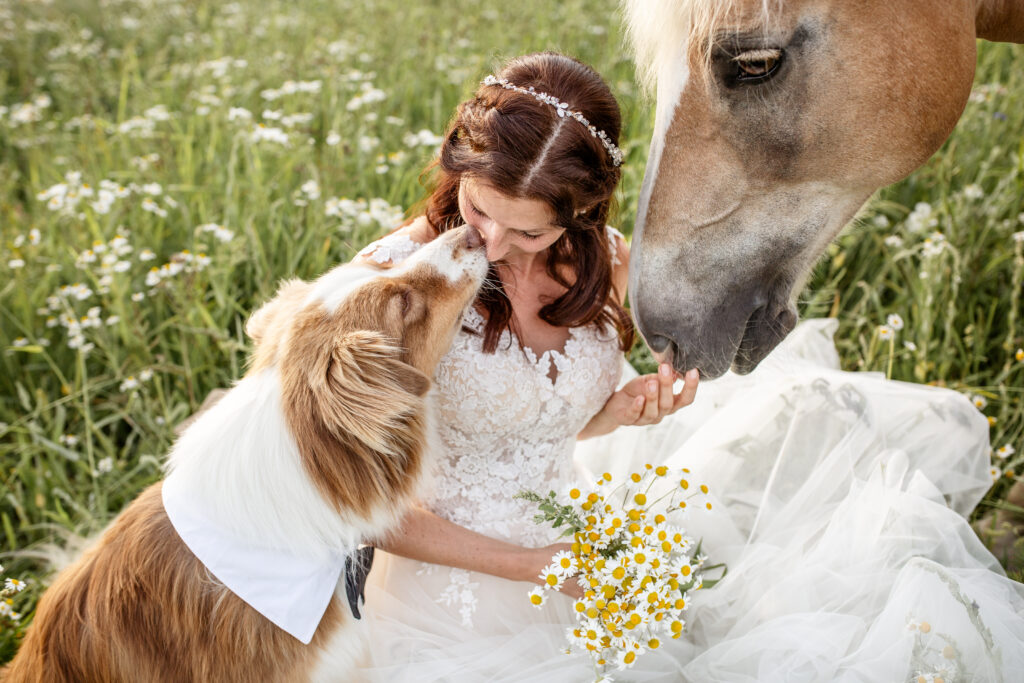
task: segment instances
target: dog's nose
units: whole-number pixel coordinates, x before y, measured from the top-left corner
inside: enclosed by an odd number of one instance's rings
[[[471,249],[476,249],[484,245],[484,241],[478,230],[474,227],[470,225],[467,225],[466,236],[466,246]]]

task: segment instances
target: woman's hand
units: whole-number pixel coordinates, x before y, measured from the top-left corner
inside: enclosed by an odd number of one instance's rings
[[[666,416],[693,402],[699,381],[699,374],[694,368],[683,375],[684,385],[678,394],[673,394],[673,384],[679,376],[668,364],[662,363],[657,374],[642,375],[630,381],[610,397],[603,408],[579,434],[579,439],[604,434],[624,425],[648,425],[658,423]]]

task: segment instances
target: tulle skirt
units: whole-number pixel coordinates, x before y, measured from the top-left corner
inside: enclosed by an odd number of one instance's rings
[[[991,483],[987,421],[965,397],[949,390],[885,380],[877,374],[840,372],[833,344],[834,320],[803,322],[754,373],[702,383],[696,402],[655,427],[619,429],[611,435],[578,443],[575,456],[584,468],[620,476],[646,463],[685,467],[712,489],[713,510],[687,519],[689,534],[702,540],[710,561],[728,564],[725,580],[694,595],[685,636],[639,658],[635,667],[611,675],[617,681],[863,681],[987,682],[1024,680],[1024,586],[1008,579],[965,520]],[[371,645],[363,675],[369,681],[594,681],[594,670],[585,656],[565,654],[565,629],[574,623],[570,599],[555,594],[540,611],[525,600],[531,585],[379,554],[367,587],[366,607]]]

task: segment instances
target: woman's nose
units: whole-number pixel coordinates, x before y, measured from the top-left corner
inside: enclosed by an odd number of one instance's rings
[[[492,223],[487,223],[480,226],[478,229],[485,246],[485,251],[488,261],[494,262],[505,256],[508,250],[504,231],[498,228]]]
[[[493,262],[498,261],[506,255],[508,250],[504,240],[497,242],[486,241],[485,251],[488,261]]]

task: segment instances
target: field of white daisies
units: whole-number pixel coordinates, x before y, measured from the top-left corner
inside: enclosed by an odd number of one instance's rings
[[[453,107],[504,57],[547,48],[568,52],[593,65],[606,77],[624,108],[626,161],[616,224],[630,233],[652,122],[652,106],[641,98],[624,48],[615,0],[426,3],[386,0],[222,2],[159,0],[0,0],[0,564],[0,663],[9,658],[47,580],[39,550],[46,544],[97,531],[144,487],[157,478],[176,425],[196,409],[210,389],[226,386],[243,373],[248,346],[241,325],[284,276],[314,277],[397,224],[423,196],[421,170],[434,154]],[[991,423],[993,489],[975,514],[985,539],[1010,569],[1020,571],[1024,550],[1001,530],[1024,513],[1024,482],[1012,489],[1024,466],[1024,48],[984,44],[974,91],[957,131],[938,154],[911,178],[882,192],[828,252],[802,298],[803,315],[839,317],[838,343],[846,369],[883,371],[898,379],[942,385],[970,395]],[[639,347],[633,357],[641,368],[651,360]]]

